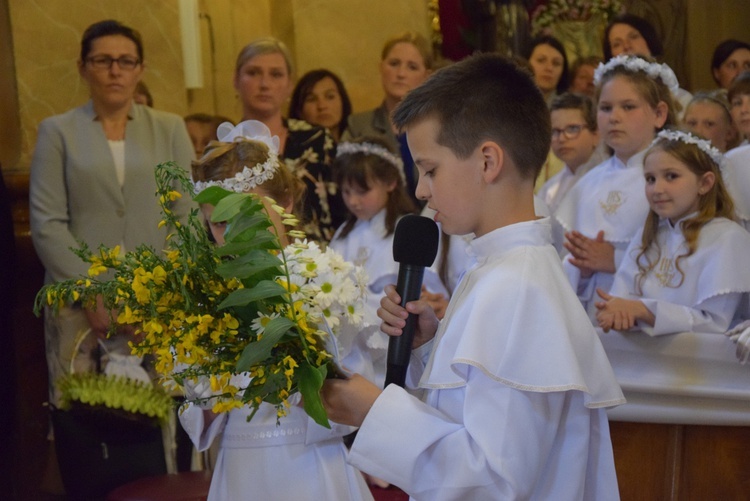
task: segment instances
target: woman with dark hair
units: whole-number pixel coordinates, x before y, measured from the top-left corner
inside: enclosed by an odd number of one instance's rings
[[[713,53],[711,64],[712,75],[716,83],[723,89],[729,89],[732,82],[740,73],[750,70],[750,44],[745,42],[733,39],[728,39],[717,45]]]
[[[334,73],[326,69],[316,69],[308,72],[301,77],[294,89],[289,110],[289,117],[294,119],[303,120],[315,125],[327,128],[336,142],[340,140],[341,135],[346,128],[348,118],[352,111],[351,102],[341,79]]]
[[[565,50],[561,42],[554,37],[545,35],[537,38],[532,41],[527,52],[526,56],[533,71],[533,75],[537,86],[542,92],[548,104],[557,95],[566,91],[569,85],[568,62]]]
[[[605,29],[603,41],[603,51],[605,62],[615,56],[622,54],[633,54],[660,58],[664,53],[662,43],[654,28],[647,20],[635,15],[626,13],[613,18]]]
[[[89,266],[68,249],[78,249],[81,241],[93,250],[101,246],[133,250],[142,244],[162,249],[169,228],[159,228],[162,216],[154,195],[156,188],[154,169],[159,163],[174,161],[184,167],[189,166],[193,155],[190,139],[180,116],[134,103],[134,93],[144,71],[144,53],[141,38],[137,31],[114,20],[106,20],[88,26],[82,37],[78,72],[89,88],[90,100],[81,106],[44,120],[40,123],[30,171],[30,222],[33,245],[46,270],[45,282],[61,281],[87,275]],[[111,314],[103,307],[72,304],[56,313],[45,311],[45,335],[51,402],[57,406],[60,398],[54,382],[75,367],[77,372],[93,369],[92,352],[96,349],[97,337],[109,345],[107,350],[129,355],[128,332],[123,330],[108,338]],[[88,330],[97,336],[88,336],[74,357],[75,341],[80,332]],[[187,214],[189,201],[182,200],[174,209],[179,214]]]

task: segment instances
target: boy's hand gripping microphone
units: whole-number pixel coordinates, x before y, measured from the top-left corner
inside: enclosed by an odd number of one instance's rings
[[[437,254],[439,239],[439,231],[437,225],[432,219],[414,215],[407,215],[399,220],[394,233],[393,250],[394,260],[400,264],[396,290],[400,297],[402,306],[411,301],[419,299],[425,268],[431,266]],[[418,317],[413,314],[409,314],[401,336],[390,337],[387,358],[387,369],[384,387],[394,383],[404,388],[409,360]]]

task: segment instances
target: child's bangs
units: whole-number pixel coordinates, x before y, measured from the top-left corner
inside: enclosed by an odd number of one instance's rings
[[[363,158],[356,161],[347,162],[347,165],[341,166],[340,179],[340,184],[342,187],[347,184],[351,186],[355,186],[363,190],[369,190],[372,177],[370,170],[368,159]],[[365,157],[361,154],[355,155]]]

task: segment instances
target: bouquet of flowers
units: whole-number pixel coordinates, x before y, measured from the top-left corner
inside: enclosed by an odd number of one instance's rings
[[[543,32],[559,21],[587,21],[596,16],[600,16],[606,25],[610,17],[618,16],[623,10],[620,0],[549,0],[538,6],[532,13],[531,17],[532,33],[537,34]]]
[[[342,323],[361,324],[366,277],[362,271],[331,250],[323,250],[314,243],[306,241],[303,233],[292,229],[286,234],[298,240],[284,249],[262,201],[256,195],[230,192],[219,186],[208,187],[193,198],[199,203],[215,204],[212,220],[227,221],[224,246],[212,244],[195,208],[184,225],[169,207],[182,194],[173,188],[176,183],[192,196],[193,187],[184,170],[171,162],[159,165],[156,170],[159,201],[165,219],[159,224],[174,228],[162,252],[144,245],[121,256],[118,246],[112,249],[101,246],[96,252],[83,245],[73,252],[90,264],[88,276],[44,286],[37,297],[35,308],[38,313],[45,305],[55,308],[76,301],[92,306],[100,295],[106,307],[118,312],[112,323],[135,326],[139,341],[130,344],[135,355],[154,354],[156,371],[171,385],[210,383],[211,397],[194,399],[198,403],[212,402],[214,412],[224,412],[247,405],[253,408],[252,417],[263,401],[276,407],[278,419],[287,413],[290,395],[300,392],[307,412],[319,425],[330,426],[319,395],[323,380],[335,372],[333,349],[327,347]],[[294,226],[298,220],[274,204],[285,225]],[[247,383],[237,387],[237,379]],[[232,377],[243,373],[247,378]]]

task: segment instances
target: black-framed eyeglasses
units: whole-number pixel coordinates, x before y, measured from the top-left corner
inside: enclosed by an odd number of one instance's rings
[[[98,56],[89,57],[85,60],[95,69],[100,70],[109,70],[116,61],[120,69],[125,70],[133,70],[141,63],[140,59],[130,56],[122,56],[118,58],[114,58],[108,55],[102,55]]]
[[[555,140],[559,139],[560,135],[563,134],[565,138],[570,140],[574,139],[579,136],[580,132],[584,129],[588,127],[584,124],[575,124],[573,125],[569,125],[562,129],[556,128],[552,128],[551,133],[552,139]]]

